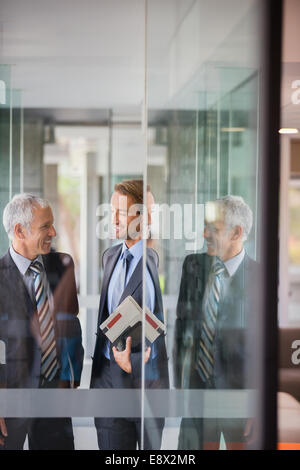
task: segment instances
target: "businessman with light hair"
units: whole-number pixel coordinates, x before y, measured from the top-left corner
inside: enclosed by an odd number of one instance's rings
[[[257,280],[257,263],[250,258],[246,252],[244,244],[251,230],[253,218],[252,211],[242,198],[238,196],[229,195],[206,203],[204,236],[207,246],[207,252],[202,254],[191,254],[184,260],[177,310],[174,356],[174,375],[177,388],[202,389],[244,389],[249,382],[248,367],[251,361],[248,347],[250,314],[254,311],[257,294],[253,295],[254,287]],[[242,419],[220,419],[186,418],[182,420],[179,438],[179,449],[189,449],[218,448],[222,432],[228,449],[242,448],[249,434],[249,421]]]
[[[160,389],[169,387],[168,362],[165,342],[165,338],[161,336],[150,346],[146,348],[144,360],[145,364],[144,375],[142,367],[143,357],[141,340],[132,348],[132,337],[127,337],[125,349],[119,350],[109,342],[99,327],[103,321],[107,319],[126,298],[130,295],[141,308],[143,304],[143,244],[147,242],[143,237],[141,214],[146,218],[148,227],[151,223],[151,209],[154,203],[154,198],[148,185],[145,205],[145,212],[143,212],[144,201],[143,180],[132,179],[123,181],[115,185],[114,191],[111,198],[112,212],[112,224],[117,238],[121,243],[115,245],[104,252],[102,261],[104,269],[99,308],[98,323],[98,331],[93,360],[91,379],[91,388],[106,389],[141,389],[144,377],[144,389]],[[146,418],[142,424],[140,418],[96,417],[95,422],[100,450],[135,450],[138,444],[140,450],[144,432],[144,450],[157,450],[161,447],[164,419],[160,417]],[[158,254],[151,248],[146,247],[145,294],[145,304],[159,320],[163,322],[163,306],[158,274]]]
[[[83,356],[83,351],[81,343],[81,330],[78,318],[78,304],[74,272],[74,264],[70,255],[51,251],[51,243],[56,234],[51,207],[47,201],[30,194],[18,194],[5,207],[3,215],[3,223],[11,244],[7,252],[0,260],[0,340],[5,347],[4,362],[0,367],[0,388],[39,388],[43,389],[67,388],[79,385]],[[74,450],[74,442],[71,418],[16,418],[0,418],[0,450],[22,450],[27,435],[30,450]],[[47,410],[43,410],[44,417]]]

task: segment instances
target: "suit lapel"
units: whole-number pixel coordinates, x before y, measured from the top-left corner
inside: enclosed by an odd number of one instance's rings
[[[243,301],[244,296],[244,292],[243,292],[245,284],[245,271],[247,262],[246,253],[243,260],[234,274],[230,280],[229,286],[224,298],[221,301],[219,305],[219,312],[222,312],[222,321],[226,320],[225,314],[227,310],[229,311],[232,309],[227,307],[232,305],[232,308],[237,310],[237,303]]]
[[[200,261],[200,265],[198,269],[198,271],[196,275],[199,279],[197,287],[199,290],[201,299],[203,298],[205,291],[206,287],[208,283],[210,273],[212,264],[214,257],[206,254],[204,254],[204,262]]]
[[[155,295],[156,298],[155,305],[158,308],[154,309],[159,311],[158,312],[162,313],[163,309],[163,305],[160,286],[159,281],[157,267],[157,265],[154,257],[150,250],[148,250],[147,253],[147,266],[153,282],[154,283]]]
[[[134,271],[131,276],[131,277],[122,294],[120,300],[119,304],[120,303],[128,296],[132,295],[142,282],[143,261],[143,258],[141,257]]]
[[[31,299],[21,274],[10,255],[9,250],[4,258],[5,262],[5,266],[7,271],[7,278],[10,286],[13,286],[13,289],[16,302],[16,305],[24,305],[26,308],[21,310],[25,312],[26,316],[30,317],[35,310],[35,307]]]
[[[204,267],[204,271],[203,275],[205,283],[207,282],[209,277],[212,265],[212,263],[214,259],[214,257],[209,255],[206,255],[205,258]]]
[[[46,275],[47,281],[50,287],[51,292],[54,293],[55,290],[59,281],[59,276],[57,271],[51,264],[49,260],[49,255],[42,255],[43,263]]]
[[[102,319],[102,315],[105,304],[109,284],[113,271],[121,253],[122,245],[120,244],[119,248],[113,253],[109,257],[107,261],[105,266],[105,270],[106,274],[102,284],[100,301],[99,312],[99,318],[101,323]],[[127,297],[133,294],[136,290],[142,284],[143,274],[143,258],[141,257],[124,290],[120,298],[119,303],[120,303]],[[160,292],[159,283],[157,274],[156,265],[150,250],[147,249],[147,267],[153,280],[156,294]],[[158,299],[159,305],[162,305],[161,295]]]
[[[120,303],[127,297],[133,294],[136,290],[142,284],[143,278],[143,257],[141,257],[124,291],[121,296],[119,303]],[[160,292],[158,279],[157,274],[156,265],[150,250],[147,249],[147,259],[146,264],[152,278],[154,285],[156,293]],[[162,304],[161,298],[157,300]]]
[[[118,260],[122,249],[122,244],[120,244],[116,250],[117,251],[115,251],[109,255],[105,266],[105,276],[103,280],[101,291],[99,310],[99,319],[101,319],[103,311],[105,304],[109,284],[113,271]]]
[[[244,257],[237,270],[234,274],[231,280],[230,287],[230,288],[235,290],[236,292],[241,289],[242,289],[244,285],[244,281],[246,265],[247,262],[246,253]]]

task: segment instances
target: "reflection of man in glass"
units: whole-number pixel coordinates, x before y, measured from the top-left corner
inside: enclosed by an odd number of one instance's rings
[[[125,349],[120,351],[113,347],[99,329],[99,325],[112,314],[121,302],[130,295],[142,307],[143,287],[143,233],[142,226],[143,204],[143,180],[127,180],[116,185],[111,199],[113,222],[116,238],[125,241],[105,251],[102,261],[104,270],[99,310],[97,339],[95,349],[93,364],[91,384],[92,388],[141,388],[142,357],[141,344],[133,349],[131,336],[127,337]],[[137,443],[141,445],[141,419],[124,419],[117,418],[96,418],[95,423],[97,430],[99,448],[104,450],[136,450]],[[168,372],[166,351],[164,338],[160,337],[145,352],[145,387],[150,388],[168,388]],[[147,248],[145,283],[146,288],[145,297],[146,306],[163,322],[163,309],[157,269],[158,263],[158,255],[153,249]],[[144,449],[160,449],[164,420],[147,418],[145,422]],[[148,186],[147,197],[147,226],[151,224],[151,208],[155,202]]]
[[[246,253],[243,245],[249,234],[252,224],[252,212],[242,198],[237,196],[228,196],[206,204],[204,237],[207,243],[207,254],[190,254],[184,261],[177,311],[176,333],[174,357],[176,386],[180,388],[201,389],[244,389],[246,382],[247,349],[246,332],[249,304],[249,288],[253,286],[256,264]],[[239,447],[244,440],[246,422],[242,419],[215,419],[187,418],[182,420],[179,439],[179,449],[199,449],[211,446],[218,448],[222,431],[228,449]]]
[[[77,318],[78,304],[74,272],[74,264],[72,258],[67,254],[51,252],[51,243],[56,234],[52,211],[48,202],[29,194],[21,194],[15,196],[5,209],[3,215],[4,227],[12,243],[8,251],[0,260],[0,338],[5,346],[5,364],[0,365],[0,388],[67,388],[79,384],[82,366],[83,350],[81,343],[81,328]],[[0,449],[21,450],[28,433],[29,450],[74,450],[74,444],[71,418],[0,418]]]

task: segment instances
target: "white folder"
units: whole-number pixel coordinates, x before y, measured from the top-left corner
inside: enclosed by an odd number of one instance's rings
[[[134,299],[129,295],[104,322],[100,326],[101,330],[107,337],[119,350],[123,350],[125,346],[127,336],[132,336],[132,348],[136,347],[141,343],[142,335],[142,317],[143,319],[142,309]],[[165,333],[166,327],[146,306],[145,311],[145,336],[151,344],[161,335]]]

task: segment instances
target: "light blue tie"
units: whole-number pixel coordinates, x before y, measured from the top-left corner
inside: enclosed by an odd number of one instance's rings
[[[220,300],[222,293],[222,279],[225,268],[224,264],[218,260],[212,267],[210,285],[207,296],[203,305],[203,321],[201,327],[199,346],[196,355],[196,367],[203,381],[206,382],[212,377],[213,373],[214,365],[213,346],[216,328],[216,324]]]
[[[126,280],[129,268],[130,263],[133,258],[133,256],[129,250],[130,249],[126,249],[121,256],[122,264],[120,275],[115,284],[112,295],[112,300],[111,305],[112,311],[111,313],[118,307],[120,299],[126,286]]]
[[[112,294],[111,306],[111,310],[110,314],[114,312],[120,303],[120,299],[123,293],[126,286],[126,280],[129,268],[130,263],[133,258],[133,256],[129,250],[130,249],[126,249],[121,256],[122,263],[122,267],[120,271],[120,274],[115,283]],[[110,359],[110,353],[109,340],[106,339],[104,347],[104,354],[107,359]]]

